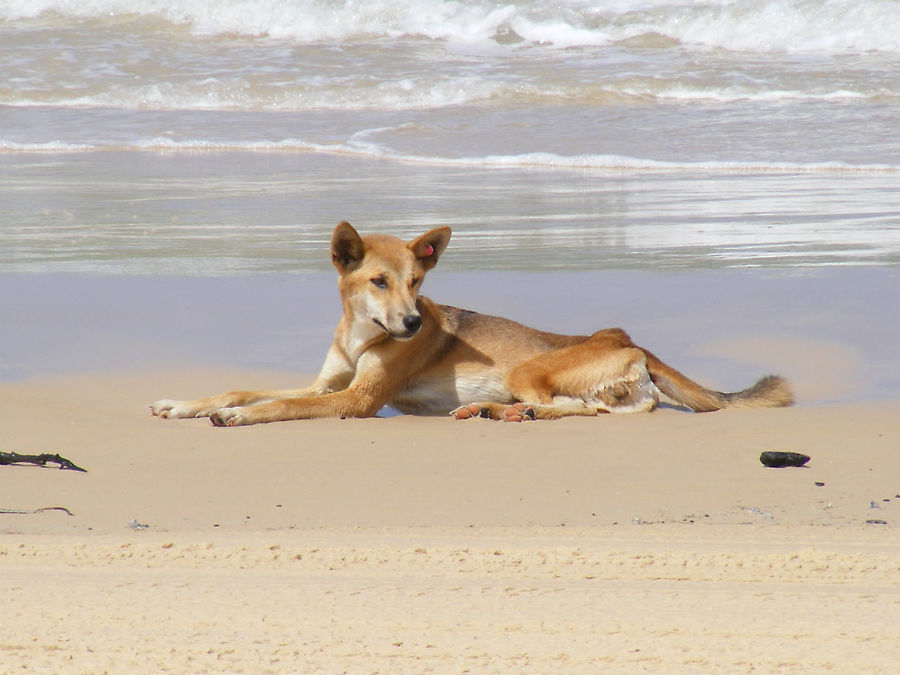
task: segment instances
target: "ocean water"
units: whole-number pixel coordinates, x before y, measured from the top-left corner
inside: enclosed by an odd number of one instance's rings
[[[900,7],[896,0],[712,0],[708,1],[384,0],[0,0],[0,271],[207,276],[328,270],[327,241],[335,223],[346,218],[360,227],[407,235],[441,223],[454,227],[454,240],[444,264],[453,269],[560,270],[754,267],[793,269],[841,265],[895,266],[900,260]]]

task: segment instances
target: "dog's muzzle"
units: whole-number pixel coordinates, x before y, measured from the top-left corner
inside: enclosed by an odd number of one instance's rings
[[[405,316],[401,321],[405,332],[399,333],[392,331],[383,323],[377,319],[373,318],[373,322],[377,324],[380,328],[392,338],[400,340],[404,340],[409,339],[415,336],[421,328],[423,321],[419,314]]]

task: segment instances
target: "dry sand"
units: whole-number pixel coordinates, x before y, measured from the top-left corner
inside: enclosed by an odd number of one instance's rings
[[[158,396],[192,396],[240,386],[297,384],[282,373],[174,371],[43,377],[0,385],[0,449],[22,452],[56,451],[88,469],[88,474],[27,466],[0,466],[0,509],[23,510],[62,506],[73,512],[0,513],[1,669],[5,672],[537,672],[897,672],[900,655],[900,400],[696,415],[668,408],[646,415],[517,424],[421,418],[294,422],[235,429],[215,429],[206,422],[152,419],[144,404]],[[813,456],[807,468],[765,469],[757,459],[767,449],[795,450]]]

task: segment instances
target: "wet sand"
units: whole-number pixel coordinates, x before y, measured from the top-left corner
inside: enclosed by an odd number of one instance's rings
[[[560,270],[541,272],[458,271],[452,247],[426,281],[423,292],[437,302],[508,317],[544,330],[582,335],[613,326],[625,327],[636,342],[708,386],[728,391],[743,388],[768,371],[783,374],[791,380],[802,405],[900,398],[900,358],[890,336],[900,334],[900,313],[886,310],[900,305],[900,277],[895,268],[748,269],[666,271]],[[301,274],[209,278],[76,275],[0,275],[0,381],[18,380],[36,375],[133,370],[172,370],[201,366],[217,373],[230,367],[303,374],[318,372],[341,311],[333,270]],[[186,396],[165,386],[151,398]]]

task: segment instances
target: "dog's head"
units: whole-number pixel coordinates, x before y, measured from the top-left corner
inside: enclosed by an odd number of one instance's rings
[[[345,312],[356,321],[370,322],[395,339],[409,339],[417,334],[423,324],[416,302],[425,273],[434,267],[449,242],[451,231],[450,227],[437,227],[408,242],[387,235],[369,235],[363,238],[348,222],[342,222],[334,230],[331,245],[332,260],[339,273],[339,285]]]

